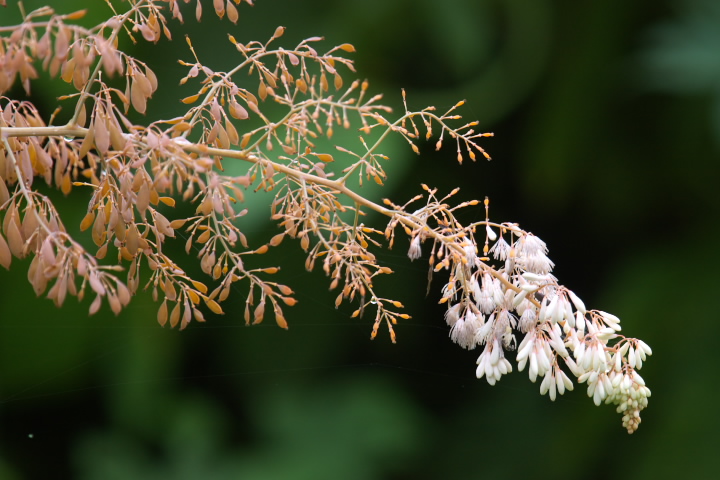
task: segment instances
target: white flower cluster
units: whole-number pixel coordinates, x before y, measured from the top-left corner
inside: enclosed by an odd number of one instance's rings
[[[443,289],[443,302],[449,303],[445,318],[450,328],[450,338],[464,348],[472,349],[483,345],[483,350],[477,361],[476,375],[493,385],[513,368],[504,353],[517,349],[516,360],[520,372],[527,367],[531,382],[541,379],[540,392],[553,400],[567,390],[574,390],[570,374],[588,385],[587,392],[597,406],[603,402],[617,405],[617,411],[623,414],[623,426],[632,434],[640,424],[640,411],[646,407],[650,392],[638,371],[652,350],[645,342],[620,335],[619,319],[610,313],[586,309],[584,304],[573,292],[558,284],[551,272],[554,264],[548,257],[546,244],[535,235],[519,230],[515,224],[500,224],[501,236],[496,235],[488,223],[486,252],[505,265],[501,268],[492,268],[489,257],[477,257],[475,245],[469,244],[464,247],[465,259],[453,263],[451,279]],[[524,335],[518,346],[515,334]],[[487,246],[490,240],[495,241],[491,248]],[[510,244],[504,238],[505,234],[510,237]]]

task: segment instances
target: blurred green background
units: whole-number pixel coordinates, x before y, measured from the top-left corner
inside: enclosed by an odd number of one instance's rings
[[[459,199],[491,197],[491,219],[517,222],[547,241],[559,280],[577,292],[589,307],[610,311],[623,318],[624,334],[644,339],[655,350],[642,372],[653,393],[638,433],[628,436],[612,406],[594,407],[581,387],[552,403],[523,374],[515,372],[494,387],[474,378],[476,352],[463,351],[449,341],[438,299],[443,277],[438,275],[427,298],[424,261],[408,262],[404,243],[377,255],[398,273],[377,283],[387,296],[402,301],[413,318],[397,326],[398,344],[391,344],[384,330],[370,342],[370,319],[350,319],[351,307],[335,309],[322,272],[306,273],[300,248],[287,240],[272,258],[283,270],[279,279],[295,288],[300,303],[286,312],[291,328],[283,332],[270,321],[247,329],[240,317],[244,291],[239,285],[224,314],[181,332],[159,328],[155,319],[157,304],[142,294],[117,318],[107,308],[88,319],[86,303],[71,301],[59,311],[46,299],[36,299],[25,277],[27,263],[14,260],[12,271],[0,273],[0,479],[70,478],[87,479],[399,479],[470,478],[602,479],[717,478],[716,438],[720,423],[715,411],[718,310],[705,310],[718,283],[718,160],[720,149],[720,3],[713,0],[609,0],[589,2],[531,0],[403,0],[329,1],[257,0],[254,7],[242,4],[238,26],[214,18],[208,1],[203,22],[197,25],[189,8],[172,41],[129,49],[152,65],[162,82],[149,107],[148,118],[176,115],[182,107],[176,99],[193,93],[189,86],[175,87],[183,74],[175,60],[191,59],[181,35],[188,32],[204,63],[217,70],[230,68],[237,59],[225,36],[229,31],[240,41],[269,38],[277,25],[286,25],[285,48],[308,36],[325,35],[323,47],[352,42],[359,77],[370,79],[372,92],[384,92],[386,102],[401,111],[400,88],[406,88],[411,109],[435,104],[441,110],[467,98],[463,114],[496,135],[482,143],[494,160],[457,165],[452,145],[435,154],[431,141],[417,157],[400,141],[387,142],[391,179],[384,191],[366,190],[366,194],[402,203],[419,192],[421,181],[446,191],[460,185]],[[262,244],[277,230],[266,222],[261,202],[248,200],[255,212],[242,226],[252,242]],[[50,114],[60,92],[43,78],[33,85],[34,100]],[[86,193],[79,190],[64,203],[68,225],[82,217]],[[11,24],[18,18],[14,0],[0,10],[0,24]],[[67,13],[90,2],[76,0],[50,3]],[[100,1],[91,4],[92,24],[108,12]],[[465,213],[466,222],[485,216],[481,210]],[[348,131],[343,141],[355,142],[357,134]]]

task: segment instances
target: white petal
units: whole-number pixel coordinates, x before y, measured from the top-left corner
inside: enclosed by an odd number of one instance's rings
[[[532,336],[531,340],[527,342],[524,339],[520,346],[516,359],[519,362],[525,360],[534,347],[534,339],[535,335],[531,332],[526,338],[527,340],[528,336]]]
[[[501,375],[507,374],[509,372],[508,368],[509,364],[506,359],[502,358],[498,364],[498,369]]]
[[[529,282],[545,282],[547,279],[547,275],[541,275],[530,272],[525,272],[521,275]]]
[[[585,320],[584,315],[579,312],[579,310],[576,314],[575,325],[577,329],[579,334],[580,334],[584,333],[585,327]]]
[[[556,298],[557,302],[556,307],[553,313],[553,322],[558,323],[562,321],[565,315],[565,310],[564,299],[558,296]]]
[[[498,363],[499,357],[500,347],[499,347],[497,339],[493,342],[492,349],[492,353],[491,351],[489,360],[491,365],[495,365]]]
[[[525,359],[519,360],[518,363],[518,371],[523,371],[526,365],[527,359],[526,357]]]
[[[571,391],[575,388],[572,382],[568,376],[562,371],[560,371],[560,377],[561,375],[566,390]]]
[[[638,340],[637,343],[638,343],[638,347],[643,350],[646,354],[647,355],[652,355],[652,350],[646,343],[641,340]]]
[[[479,379],[483,377],[485,372],[484,364],[479,364],[476,370],[476,377]]]
[[[529,376],[530,380],[534,383],[538,374],[538,366],[537,355],[535,351],[534,351],[530,354],[529,358],[530,362],[529,372]]]
[[[546,319],[550,319],[554,322],[556,321],[555,316],[555,312],[558,306],[558,296],[555,296],[550,302],[546,309],[545,313],[545,317]]]
[[[571,291],[568,291],[569,296],[577,311],[585,315],[586,311],[586,309],[584,304],[578,296]]]
[[[600,386],[597,386],[599,387],[595,389],[593,396],[593,401],[597,407],[598,406],[602,403],[602,397],[600,393]]]
[[[550,383],[553,383],[553,379],[551,374],[549,371],[544,377],[540,387],[540,394],[543,395],[548,392],[549,386],[550,388]]]
[[[557,390],[560,395],[564,394],[565,388],[564,380],[562,377],[562,372],[558,372],[558,373],[555,377],[555,381]]]
[[[486,225],[486,232],[488,237],[491,241],[495,241],[497,238],[497,234],[491,229],[489,225]]]
[[[513,307],[517,307],[526,297],[529,292],[526,290],[521,290],[521,292],[516,295],[515,296],[512,303]]]
[[[603,311],[599,311],[600,314],[606,322],[606,323],[611,324],[619,324],[620,322],[619,318],[616,316],[609,313]]]

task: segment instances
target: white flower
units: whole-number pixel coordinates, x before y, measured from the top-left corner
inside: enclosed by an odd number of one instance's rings
[[[451,340],[452,340],[463,348],[468,349],[473,349],[477,346],[476,333],[479,328],[479,323],[478,318],[472,311],[468,310],[463,318],[458,319],[451,328],[450,333]]]
[[[488,342],[477,361],[476,375],[479,380],[483,375],[491,386],[501,379],[502,375],[506,374],[512,371],[512,367],[508,360],[504,357],[504,353],[497,339],[494,339],[493,342]]]
[[[468,265],[475,265],[477,258],[477,247],[473,244],[468,244],[463,247],[468,263]]]
[[[516,257],[516,263],[518,264],[527,270],[533,272],[545,274],[550,272],[554,266],[554,264],[548,257],[543,254],[538,254],[536,255],[527,255],[520,257],[521,256]]]
[[[563,342],[562,338],[562,332],[561,332],[558,324],[554,324],[549,330],[549,336],[550,338],[549,343],[553,350],[559,355],[564,358],[568,356],[569,354]]]
[[[490,248],[489,252],[493,254],[493,258],[497,260],[504,261],[508,258],[508,255],[510,251],[510,245],[506,242],[502,236],[494,243],[494,245]]]
[[[421,242],[420,235],[416,235],[412,238],[408,252],[408,257],[413,260],[420,258],[422,254],[421,246]]]
[[[606,403],[612,403],[618,406],[616,411],[623,414],[622,423],[629,433],[633,433],[638,427],[641,421],[640,417],[640,413],[648,404],[648,399],[651,395],[650,391],[644,384],[642,377],[631,369],[628,373],[623,374],[616,372],[611,373],[611,380],[612,389],[611,394],[607,396]]]
[[[637,340],[637,344],[639,349],[642,350],[644,354],[649,355],[647,356],[652,355],[652,351],[650,347],[644,342],[641,340]],[[645,360],[645,358],[642,359]]]
[[[519,239],[515,244],[516,250],[516,264],[528,271],[539,274],[546,274],[550,272],[555,264],[546,256],[547,250],[546,244],[539,238],[531,234],[526,234]]]
[[[450,338],[464,348],[472,349],[479,345],[485,346],[477,361],[476,375],[493,385],[513,369],[504,353],[516,347],[515,329],[524,334],[517,349],[516,362],[520,372],[528,365],[528,377],[534,383],[540,378],[540,393],[548,395],[551,401],[575,387],[565,368],[581,383],[587,383],[587,393],[596,405],[611,403],[618,405],[624,427],[631,433],[636,430],[640,422],[640,411],[646,407],[650,391],[637,371],[652,351],[643,341],[618,335],[620,321],[615,315],[596,310],[587,310],[584,303],[574,292],[559,284],[551,272],[554,264],[547,256],[547,245],[536,236],[513,227],[511,236],[517,239],[512,245],[486,225],[487,240],[494,242],[489,252],[496,261],[505,261],[504,267],[500,268],[477,258],[477,248],[472,238],[460,243],[466,258],[454,261],[453,281],[443,288],[444,302],[462,293],[463,303],[451,306],[445,314],[445,320],[450,327]]]
[[[497,306],[496,297],[496,291],[499,291],[500,296],[502,296],[502,292],[497,281],[492,278],[489,273],[484,273],[481,280],[482,282],[480,297],[479,301],[477,301],[477,306],[480,311],[485,314],[489,314],[495,310]]]
[[[537,312],[534,306],[531,306],[523,311],[520,317],[519,322],[519,329],[522,333],[526,333],[533,329],[537,322]]]
[[[462,306],[460,303],[458,303],[449,308],[445,314],[445,319],[447,324],[452,327],[459,319],[459,313]]]
[[[528,255],[543,254],[548,252],[546,244],[538,237],[530,233],[528,233],[519,240],[520,245],[522,252]]]
[[[518,370],[521,371],[524,369],[527,360],[531,351],[533,350],[536,337],[536,332],[532,331],[527,333],[521,342],[518,348],[518,352],[516,358],[517,363],[518,361]]]
[[[495,315],[493,312],[487,320],[475,333],[475,341],[480,344],[487,342],[490,338],[495,326]]]
[[[547,371],[541,384],[540,389],[540,394],[543,395],[549,392],[549,396],[552,402],[556,397],[556,390],[557,386],[555,376],[552,369]]]

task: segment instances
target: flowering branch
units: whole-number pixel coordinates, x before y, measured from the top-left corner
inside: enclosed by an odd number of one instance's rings
[[[22,24],[0,28],[0,265],[9,268],[13,258],[32,257],[28,278],[38,296],[44,293],[60,307],[69,293],[82,299],[88,288],[96,295],[89,308],[90,315],[99,311],[104,298],[117,315],[142,285],[159,302],[158,323],[185,329],[193,319],[204,323],[206,310],[219,315],[235,281],[248,282],[244,319],[247,324],[260,323],[270,309],[278,326],[288,328],[283,308],[297,303],[289,286],[270,280],[280,269],[273,265],[251,268],[248,264],[289,237],[297,239],[306,255],[305,267],[311,271],[319,261],[337,295],[335,303],[356,302],[353,318],[374,310],[372,339],[384,323],[394,343],[397,320],[409,318],[399,301],[383,297],[373,284],[376,276],[393,272],[378,262],[371,249],[393,245],[398,228],[410,238],[409,259],[420,259],[425,244],[430,244],[430,273],[445,270],[451,275],[442,292],[450,338],[465,349],[482,348],[475,373],[492,385],[513,369],[505,354],[517,349],[516,363],[552,399],[574,387],[569,375],[586,384],[594,403],[615,403],[629,433],[636,430],[650,393],[638,371],[652,350],[642,341],[620,335],[619,319],[609,313],[586,309],[582,301],[551,274],[553,266],[543,241],[515,224],[490,222],[488,199],[451,204],[457,189],[442,197],[432,187],[403,205],[373,202],[348,186],[350,178],[383,184],[387,177],[381,148],[386,137],[399,134],[418,155],[417,141],[439,135],[434,147],[439,150],[447,140],[455,145],[457,161],[489,156],[478,142],[493,134],[476,132],[477,121],[459,125],[461,101],[441,115],[432,106],[419,111],[406,110],[398,118],[390,119],[391,110],[380,103],[382,95],[368,96],[368,81],[353,80],[345,87],[344,71],[354,72],[353,62],[342,55],[355,49],[346,43],[319,54],[314,46],[321,38],[309,38],[290,50],[269,46],[284,35],[280,26],[266,42],[228,40],[242,60],[228,72],[218,72],[203,64],[188,38],[192,61],[180,61],[188,69],[180,84],[198,82],[197,93],[180,100],[189,107],[182,116],[139,125],[126,118],[130,108],[144,115],[159,81],[147,64],[117,49],[117,38],[124,33],[135,43],[137,33],[148,43],[171,37],[169,19],[183,20],[179,0],[129,0],[122,11],[111,0],[112,17],[89,30],[73,24],[85,11],[59,16],[48,6],[26,14]],[[28,94],[38,64],[76,89],[60,99],[74,102],[72,118],[63,126],[42,118],[34,105],[3,96],[18,78]],[[33,187],[37,177],[68,195],[76,187],[88,192],[88,207],[78,230],[91,232],[94,254],[69,234],[51,200]],[[250,188],[274,193],[268,217],[281,228],[266,244],[251,247],[242,230],[243,199]],[[186,254],[195,253],[206,279],[192,278],[164,247],[184,230]],[[318,146],[318,138],[332,139],[335,127],[359,130],[362,150],[337,144],[332,154]],[[216,15],[238,22],[237,1],[212,1]],[[485,220],[463,225],[455,216],[461,208],[480,208],[485,206]],[[389,218],[384,231],[365,224],[362,219],[371,210]],[[228,176],[222,166],[235,160],[248,165],[244,175]],[[195,207],[192,215],[170,217],[177,200]],[[125,90],[107,86],[103,77],[123,76]],[[252,91],[245,78],[235,81],[243,71],[256,79]],[[203,2],[197,0],[195,17],[201,19]],[[423,199],[423,207],[409,208]]]

